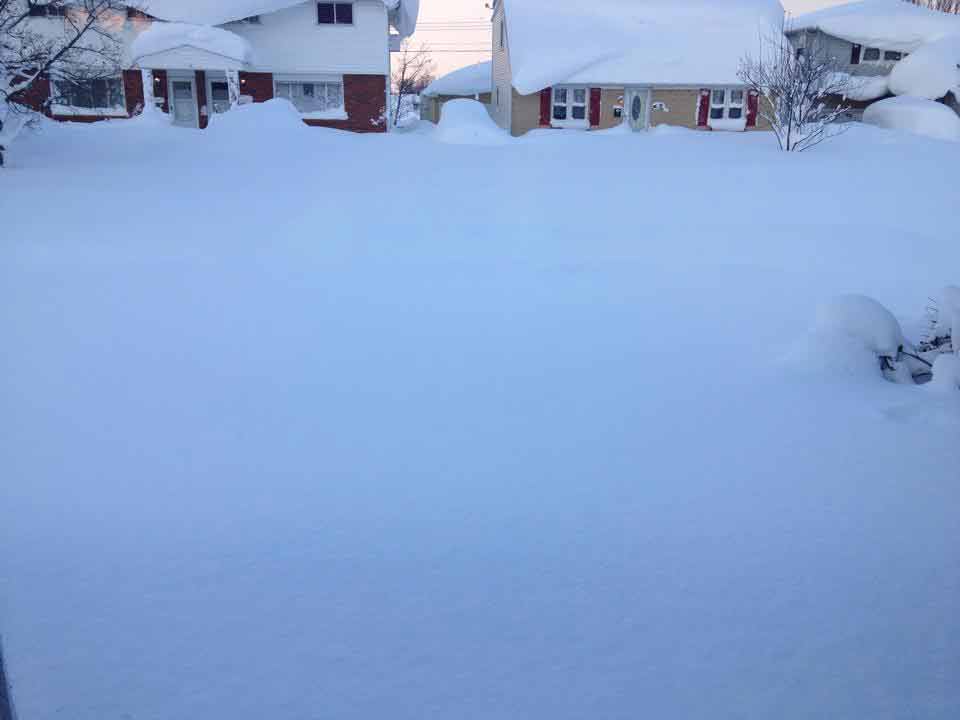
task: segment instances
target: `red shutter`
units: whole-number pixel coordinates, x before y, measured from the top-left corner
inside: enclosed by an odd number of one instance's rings
[[[205,129],[208,125],[209,117],[207,103],[206,91],[205,72],[198,70],[195,74],[197,102],[199,113],[199,125],[200,129]]]
[[[850,64],[855,65],[860,63],[861,49],[861,45],[857,44],[853,44],[851,51],[851,57]]]
[[[747,118],[746,125],[748,127],[756,127],[757,123],[759,107],[759,93],[755,90],[750,90],[748,93]]]
[[[698,117],[698,127],[708,127],[709,123],[709,118],[711,99],[711,90],[707,89],[701,89],[699,94]]]
[[[599,127],[601,119],[601,88],[590,88],[590,127]]]
[[[545,88],[540,93],[540,127],[549,127],[551,123],[552,107],[552,88]]]

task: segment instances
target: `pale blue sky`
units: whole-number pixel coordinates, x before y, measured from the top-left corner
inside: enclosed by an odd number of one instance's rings
[[[463,66],[488,59],[489,52],[475,52],[479,47],[488,47],[490,42],[489,18],[490,14],[484,5],[490,0],[421,0],[420,23],[414,41],[428,44],[432,50],[438,66],[438,75]],[[788,12],[796,14],[831,5],[841,4],[848,0],[781,0]]]

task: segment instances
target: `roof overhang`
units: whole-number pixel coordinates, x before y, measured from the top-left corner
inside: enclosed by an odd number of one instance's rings
[[[222,70],[237,71],[246,69],[249,65],[244,60],[230,57],[191,45],[184,45],[159,52],[148,54],[135,59],[133,65],[146,70],[175,69],[200,70]]]

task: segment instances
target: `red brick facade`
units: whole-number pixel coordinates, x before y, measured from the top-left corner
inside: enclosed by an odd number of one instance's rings
[[[383,75],[344,75],[344,102],[347,119],[329,120],[304,120],[308,126],[331,128],[362,133],[387,131],[386,107],[387,78]],[[240,72],[241,95],[251,97],[256,104],[274,98],[274,79],[271,73]],[[132,117],[142,112],[145,100],[142,73],[138,70],[124,70],[122,75],[127,115]],[[51,98],[49,81],[41,77],[23,96],[28,104],[35,110],[49,112],[48,105]],[[208,107],[205,71],[195,71],[195,81],[200,129],[207,127],[212,109]],[[166,113],[170,112],[168,73],[163,70],[153,70],[154,97],[162,101],[161,110]],[[77,122],[93,122],[104,119],[100,116],[66,115],[55,119]]]
[[[273,75],[270,73],[261,73],[239,72],[240,90],[241,95],[245,95],[251,97],[255,103],[264,102],[274,97],[274,90]]]
[[[348,116],[347,120],[304,120],[307,125],[318,127],[326,127],[363,133],[376,132],[386,132],[387,126],[385,118],[386,110],[386,77],[382,75],[344,75],[344,91],[345,109]]]
[[[126,106],[128,116],[132,117],[141,113],[144,106],[144,91],[142,77],[142,73],[138,70],[125,70],[123,73],[123,82]]]

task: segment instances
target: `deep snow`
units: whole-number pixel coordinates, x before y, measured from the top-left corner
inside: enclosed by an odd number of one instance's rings
[[[863,115],[863,122],[888,129],[910,132],[945,141],[960,142],[960,117],[947,105],[921,97],[897,96],[875,102],[866,108]]]
[[[959,279],[955,175],[960,146],[861,126],[808,154],[778,154],[771,136],[681,132],[537,133],[495,148],[438,143],[434,131],[363,137],[329,131],[253,133],[245,120],[202,134],[142,122],[48,128],[16,145],[0,184],[5,223],[0,245],[0,548],[0,625],[22,720],[327,718],[417,720],[712,718],[955,719],[960,713],[960,392],[886,384],[869,354],[846,355],[814,332],[817,308],[838,294],[865,293],[893,309],[908,337],[923,333],[925,298]]]

